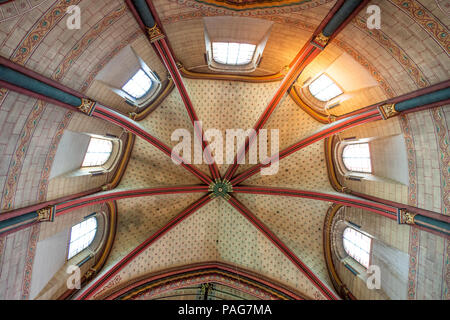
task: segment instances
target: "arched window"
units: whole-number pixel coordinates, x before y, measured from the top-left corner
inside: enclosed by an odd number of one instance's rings
[[[97,220],[94,216],[72,227],[71,232],[69,248],[68,259],[70,259],[85,249],[91,244],[95,237],[97,230]]]
[[[338,96],[343,93],[340,87],[330,78],[326,74],[322,74],[309,85],[309,90],[312,95],[317,99],[322,102],[326,102]]]
[[[347,170],[357,172],[371,173],[372,171],[370,152],[369,145],[368,143],[356,143],[354,144],[350,144],[345,146],[343,150],[342,157],[345,166]]]
[[[122,88],[123,92],[124,91],[132,97],[136,99],[140,99],[144,97],[150,90],[152,85],[152,81],[150,77],[146,73],[144,70],[140,69]]]
[[[113,146],[112,142],[108,140],[104,139],[95,138],[91,138],[86,155],[83,162],[82,167],[87,167],[100,166],[106,163],[110,157],[112,152]]]
[[[371,238],[352,228],[348,227],[343,231],[343,242],[344,248],[347,254],[366,268],[370,267],[369,266],[370,260],[371,242]]]
[[[252,61],[254,53],[255,53],[256,45],[244,43],[218,42],[213,42],[212,45],[213,57],[214,61],[221,64],[230,65],[244,65],[248,64]]]

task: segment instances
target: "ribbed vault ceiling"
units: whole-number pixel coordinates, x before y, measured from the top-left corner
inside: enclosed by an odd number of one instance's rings
[[[176,225],[141,253],[104,286],[109,288],[148,274],[194,263],[219,261],[258,273],[312,298],[324,298],[316,286],[259,230],[222,198],[217,198]],[[32,1],[40,12],[29,10],[17,19],[0,19],[8,35],[0,53],[14,61],[87,95],[101,103],[126,113],[128,106],[92,79],[119,50],[129,44],[165,80],[168,74],[122,0],[107,1],[107,11],[86,18],[90,23],[83,26],[83,31],[64,33],[65,20],[55,20],[44,38],[49,44],[38,48],[32,60],[20,59],[20,44],[27,31],[15,27],[22,24],[32,31],[42,25],[42,16],[51,5],[63,6],[62,1]],[[315,76],[345,52],[374,74],[379,84],[367,99],[351,103],[338,113],[342,113],[420,88],[425,73],[429,85],[448,79],[448,67],[435,61],[449,59],[421,19],[415,21],[400,0],[375,0],[385,14],[383,20],[389,27],[377,32],[368,32],[364,27],[365,12],[360,13],[319,57],[318,62],[310,65],[300,77]],[[279,1],[292,4],[281,9],[258,9],[239,11],[219,6],[226,0],[199,1],[195,0],[153,0],[154,4],[176,58],[187,69],[198,72],[212,72],[205,66],[204,55],[205,49],[203,17],[227,15],[248,16],[275,22],[260,67],[253,75],[266,75],[279,72],[289,64],[333,6],[336,1]],[[321,281],[332,290],[325,264],[322,244],[323,220],[330,203],[312,200],[245,194],[237,194],[237,198],[292,250]],[[199,119],[203,122],[203,129],[219,129],[225,137],[225,129],[248,129],[254,126],[278,87],[280,82],[257,83],[217,80],[197,80],[182,78]],[[142,243],[204,194],[157,195],[117,201],[119,219],[114,246],[100,277]],[[137,137],[132,154],[118,189],[135,189],[148,187],[198,185],[202,182],[147,142]],[[324,146],[321,140],[280,161],[277,175],[263,176],[258,173],[243,183],[247,185],[280,187],[331,192],[325,163]],[[178,90],[174,89],[155,111],[139,123],[152,135],[171,147],[178,143],[170,138],[175,129],[186,129],[194,136],[192,124]],[[265,129],[279,129],[281,150],[324,127],[299,108],[287,95],[275,110],[266,124]],[[47,48],[58,38],[67,38],[58,55]],[[95,12],[94,1],[71,1],[85,10]],[[435,9],[432,13],[448,27],[448,16]],[[223,177],[229,165],[223,164],[218,167]],[[209,175],[208,165],[194,165]],[[16,41],[12,36],[16,29],[23,33]],[[96,23],[102,26],[103,33],[96,34]],[[237,175],[252,165],[239,166]],[[420,52],[418,43],[426,43],[427,47]],[[107,25],[107,16],[111,17],[111,24]],[[444,59],[432,55],[446,55]],[[272,1],[263,1],[265,7]],[[190,291],[199,292],[199,286]],[[236,4],[242,1],[227,1]]]
[[[138,257],[136,261],[146,261],[126,268],[133,268],[126,277],[121,276],[123,282],[144,275],[170,268],[207,261],[220,261],[259,273],[284,284],[310,297],[318,296],[318,290],[304,279],[304,275],[260,232],[222,198],[217,198],[177,226]],[[311,200],[242,194],[237,197],[308,266],[321,281],[331,287],[325,265],[322,244],[322,232],[323,218],[330,203]],[[241,128],[246,130],[253,127],[280,83],[251,83],[224,81],[183,79],[205,131],[212,128],[220,130],[225,138],[227,129]],[[119,222],[115,244],[106,268],[112,266],[151,235],[166,224],[180,212],[202,196],[201,194],[187,194],[150,197],[118,201]],[[141,188],[153,186],[194,185],[202,182],[146,142],[137,138],[129,163],[119,188]],[[327,176],[324,157],[323,142],[312,145],[280,162],[278,174],[270,176],[255,175],[247,184],[293,187],[297,189],[331,191]],[[172,131],[180,128],[187,129],[193,137],[193,128],[178,91],[174,90],[149,117],[139,123],[153,135],[173,148],[179,142],[171,140]],[[279,129],[281,150],[286,147],[309,135],[321,126],[297,106],[290,97],[286,97],[271,117],[266,129]],[[218,165],[222,175],[226,172],[228,164]],[[208,167],[204,164],[195,166],[209,174]],[[240,167],[239,172],[251,166],[247,164]]]
[[[226,202],[221,199],[215,199],[177,225],[146,249],[127,265],[112,279],[105,283],[105,288],[112,283],[116,286],[155,272],[190,264],[213,261],[223,262],[238,267],[244,268],[272,279],[312,298],[324,298],[318,290],[295,265],[258,230],[246,219]],[[138,230],[147,230],[147,234],[151,234],[153,230],[172,214],[176,212],[176,207],[182,207],[181,201],[165,199],[168,204],[165,209],[161,209],[164,213],[154,215],[148,214],[145,220],[139,216],[138,220],[149,228],[139,227]],[[142,207],[134,201],[127,203],[120,201],[120,217],[140,211],[138,208],[145,208],[146,212],[158,212],[154,202],[144,202]],[[321,248],[315,253],[304,253],[305,258],[314,263],[314,267],[325,276]],[[309,206],[298,201],[291,203],[293,214],[304,222],[311,217],[305,216],[301,217],[302,205]],[[118,243],[127,241],[130,226],[125,223],[118,228]],[[314,234],[314,238],[307,239],[307,243],[314,242],[317,248],[320,232],[318,225],[311,228],[310,232]],[[122,251],[127,253],[138,240],[138,234],[128,241],[130,247]],[[293,236],[291,240],[299,248],[303,246],[302,241],[297,236]],[[111,261],[121,249],[116,245],[111,257]],[[94,298],[100,298],[105,292],[100,291]],[[261,212],[261,217],[272,214],[268,212]],[[289,231],[283,237],[288,238],[293,235]],[[319,221],[321,215],[317,215],[312,221]],[[269,210],[275,210],[280,209],[279,204]],[[169,203],[175,203],[174,207],[169,209]],[[187,206],[190,202],[185,198]],[[285,210],[283,216],[289,213]]]

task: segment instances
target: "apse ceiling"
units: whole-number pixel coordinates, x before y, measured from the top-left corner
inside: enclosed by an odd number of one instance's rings
[[[158,148],[137,136],[123,178],[115,191],[165,187],[187,188],[198,185],[211,186],[211,192],[178,193],[117,200],[118,222],[114,244],[103,270],[96,279],[106,279],[91,298],[105,298],[115,287],[122,287],[153,274],[187,266],[216,263],[258,275],[309,299],[328,299],[337,297],[328,273],[323,250],[323,228],[325,215],[332,202],[270,195],[236,193],[224,183],[216,193],[220,181],[215,180],[207,164],[191,165],[207,175],[208,184],[172,160]],[[227,129],[249,129],[254,127],[279,88],[288,66],[331,10],[336,1],[252,0],[154,0],[153,4],[175,57],[185,70],[215,74],[205,64],[205,32],[203,18],[230,15],[265,19],[273,24],[261,64],[250,76],[266,76],[281,75],[278,79],[262,82],[182,78],[183,84],[204,130],[217,129],[225,138]],[[26,66],[53,78],[75,90],[80,90],[91,98],[126,114],[129,110],[125,102],[112,94],[95,80],[119,51],[129,45],[166,81],[168,75],[163,63],[139,28],[133,15],[121,1],[111,1],[105,16],[82,36],[71,34],[70,51],[57,68],[41,70],[37,60]],[[340,110],[341,114],[378,101],[423,87],[421,70],[410,60],[406,62],[397,35],[363,31],[360,21],[356,17],[320,56],[321,60],[298,78],[304,82],[306,75],[314,75],[344,54],[368,73],[374,87],[369,98]],[[317,141],[281,160],[277,174],[270,175],[256,174],[237,185],[285,188],[333,193],[327,172],[324,141]],[[174,130],[185,129],[195,138],[192,117],[185,105],[186,97],[175,87],[149,116],[138,122],[144,130],[172,149],[180,142],[172,139]],[[284,149],[324,128],[324,124],[315,120],[286,93],[261,128],[279,130],[279,150]],[[204,282],[199,280],[190,286],[142,297],[155,299],[199,297],[204,293]],[[209,294],[218,298],[247,298],[256,296],[217,282]],[[409,25],[413,20],[398,7],[399,1],[376,1],[390,15],[388,20],[400,14]],[[220,179],[227,174],[231,164],[218,164]],[[253,167],[247,162],[237,167],[234,177]],[[92,5],[92,1],[73,1],[85,9]],[[444,80],[432,74],[428,83],[433,84]],[[9,56],[14,53],[5,47],[1,54]],[[431,62],[418,59],[423,69]],[[415,48],[408,48],[408,52],[416,57]],[[15,52],[15,61],[20,62],[20,54]],[[430,32],[421,30],[422,39]],[[105,31],[97,35],[97,27]],[[235,142],[235,154],[240,146]],[[268,150],[273,141],[268,139]]]

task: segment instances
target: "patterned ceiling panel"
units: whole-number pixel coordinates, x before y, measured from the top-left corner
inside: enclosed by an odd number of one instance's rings
[[[137,137],[131,157],[124,175],[120,183],[119,188],[144,188],[153,186],[194,185],[202,182],[184,168],[173,163],[172,159],[150,144]]]
[[[281,160],[280,159],[278,173],[271,175],[261,175],[259,172],[249,179],[244,181],[242,185],[252,185],[280,187],[286,187],[298,189],[314,191],[320,190],[324,192],[329,192],[333,190],[329,182],[325,161],[324,146],[324,142],[322,141],[313,144]]]
[[[184,209],[196,200],[200,198],[203,194],[178,194],[176,195],[163,195],[139,198],[134,198],[124,199],[117,202],[118,212],[118,223],[116,237],[114,244],[105,269],[107,268],[122,258],[158,230],[168,223],[168,221],[174,217]]]
[[[268,130],[267,140],[268,142],[267,146],[268,153],[271,149],[271,135],[270,130],[278,130],[279,134],[279,150],[282,150],[291,145],[310,135],[323,126],[323,125],[316,121],[299,107],[296,104],[289,96],[286,96],[280,105],[275,110],[270,117],[264,128]],[[242,165],[238,168],[237,173],[241,173],[251,167],[247,156],[246,165]],[[280,165],[285,166],[282,162]]]
[[[246,130],[254,127],[258,119],[263,112],[279,85],[279,82],[265,83],[251,83],[226,81],[194,80],[185,78],[184,81],[195,109],[199,118],[203,123],[204,130],[211,129],[217,129],[221,131],[225,140],[227,129],[241,129]],[[219,165],[220,172],[224,174],[229,164]]]
[[[268,130],[279,130],[279,135],[280,139],[279,144],[281,150],[311,135],[316,131],[323,127],[323,125],[315,120],[300,108],[288,94],[284,99],[282,104],[273,112],[264,128]],[[270,145],[270,138],[269,141],[269,145]]]
[[[327,210],[331,204],[330,203],[317,201],[306,199],[261,195],[245,194],[237,194],[236,197],[251,211],[297,255],[319,278],[323,282],[331,288],[333,287],[329,279],[324,258],[322,241],[323,235],[322,231],[324,218]]]
[[[253,227],[254,226],[227,203],[222,201],[218,201],[218,209],[220,213],[218,216],[217,226],[220,232],[218,248],[221,260],[225,262],[246,268],[285,284],[303,293],[307,296],[320,299],[321,294],[290,261],[287,257],[270,242],[263,234]]]
[[[193,125],[192,125],[184,104],[176,87],[165,99],[158,108],[147,117],[139,123],[146,128],[148,132],[168,145],[172,147],[178,143],[171,140],[171,136],[174,131],[179,128],[186,129],[192,132]]]
[[[153,244],[122,269],[119,273],[107,282],[94,298],[100,298],[112,284],[116,286],[134,279],[154,272],[188,264],[210,261],[219,261],[238,266],[263,275],[289,286],[307,296],[317,299],[324,298],[318,290],[273,244],[248,221],[228,204],[220,199],[216,199],[182,221]]]
[[[175,130],[180,129],[185,129],[190,133],[191,139],[192,150],[194,150],[194,134],[193,125],[190,119],[185,106],[177,89],[175,88],[156,110],[139,123],[146,128],[148,132],[172,148],[176,146],[180,141],[172,141],[171,137]],[[209,174],[209,167],[204,163],[194,165],[204,172]],[[191,163],[193,163],[193,156],[184,156],[186,160],[191,159]],[[194,104],[194,108],[196,111],[196,104]]]

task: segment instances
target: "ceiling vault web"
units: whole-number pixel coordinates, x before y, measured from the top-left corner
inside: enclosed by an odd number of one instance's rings
[[[150,290],[158,292],[155,288],[161,287],[165,287],[169,290],[174,287],[178,287],[177,283],[180,283],[181,288],[193,283],[204,283],[205,279],[211,279],[210,283],[218,284],[227,284],[243,292],[258,296],[257,292],[265,293],[270,299],[279,299],[286,300],[290,299],[303,300],[307,298],[292,291],[284,286],[269,279],[262,275],[254,273],[227,263],[213,261],[211,262],[200,263],[173,268],[142,277],[131,283],[121,287],[106,296],[105,299],[110,300],[121,299],[126,300],[133,299],[140,295],[144,294]],[[233,281],[236,285],[231,285]]]
[[[386,119],[397,116],[401,113],[405,114],[411,112],[416,112],[428,108],[448,104],[450,95],[450,80],[397,97],[366,107],[360,109],[350,113],[337,117],[332,124],[325,125],[323,128],[309,137],[305,138],[281,151],[276,155],[252,167],[230,180],[233,186],[241,183],[257,173],[263,168],[296,152],[303,149],[313,143],[320,141],[345,130],[365,123]]]
[[[220,179],[220,175],[217,164],[214,160],[209,147],[208,142],[203,139],[203,131],[202,127],[182,79],[179,67],[175,61],[173,53],[165,39],[166,37],[161,29],[161,26],[157,24],[159,20],[153,7],[152,8],[147,1],[145,6],[142,1],[136,1],[126,0],[127,5],[132,8],[132,12],[138,23],[141,27],[143,26],[148,39],[166,67],[177,88],[188,113],[190,120],[194,127],[195,139],[198,139],[202,145],[202,151],[204,152],[213,180]],[[136,7],[136,3],[140,3],[140,5]]]
[[[207,195],[205,195],[193,203],[171,220],[163,227],[151,236],[115,265],[81,293],[81,295],[76,299],[81,300],[88,299],[95,295],[101,288],[104,283],[115,275],[128,264],[137,256],[159,239],[170,230],[202,207],[213,200]]]
[[[172,149],[155,137],[151,135],[137,122],[113,110],[87,98],[84,95],[64,86],[53,80],[40,75],[26,68],[16,64],[7,59],[0,57],[0,68],[1,72],[0,81],[0,85],[8,89],[46,101],[68,109],[73,111],[85,113],[85,114],[111,122],[140,137],[154,146],[171,158],[172,154]],[[211,178],[192,165],[186,163],[182,158],[178,158],[182,166],[192,173],[203,182],[208,184],[212,182]]]
[[[232,195],[228,200],[231,205],[247,219],[270,240],[294,265],[315,285],[320,292],[330,300],[334,300],[338,299],[332,291],[324,285],[322,281],[294,254],[274,233],[270,231],[268,227],[263,224],[255,215],[238,200]]]
[[[282,99],[295,82],[304,69],[323,51],[328,44],[330,40],[334,38],[369,1],[365,0],[363,1],[337,1],[333,7],[313,34],[310,40],[304,46],[290,64],[288,72],[266,108],[254,127],[255,133],[246,139],[245,145],[239,150],[232,165],[228,169],[224,178],[230,181],[237,170],[241,161],[249,151],[250,147],[255,141],[258,134]],[[351,6],[347,5],[351,2]]]
[[[341,120],[331,125],[327,125],[321,130],[309,137],[302,140],[279,152],[277,156],[278,160],[273,157],[272,162],[266,162],[267,160],[250,168],[244,172],[235,177],[231,180],[232,186],[241,183],[260,171],[260,169],[266,166],[263,163],[267,163],[269,165],[274,161],[278,161],[306,147],[315,142],[320,141],[331,135],[338,133],[346,129],[365,123],[372,121],[381,120],[381,117],[378,110],[374,110],[362,114],[350,117],[346,120]]]

